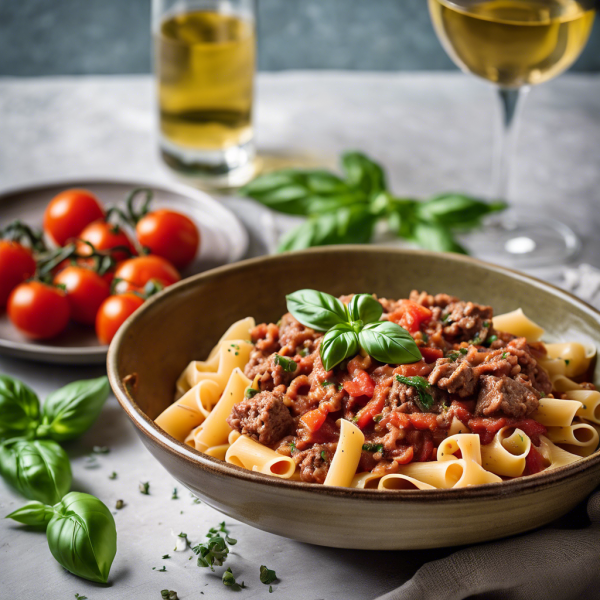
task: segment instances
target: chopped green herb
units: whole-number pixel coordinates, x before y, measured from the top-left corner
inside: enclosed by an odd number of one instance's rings
[[[172,557],[168,554],[166,554],[162,556],[162,559],[169,559]]]
[[[503,352],[501,356],[501,357],[503,360],[506,359],[506,358],[508,354],[507,352]]]
[[[150,485],[149,482],[140,482],[139,487],[140,494],[141,493],[145,495],[149,495],[149,489]]]
[[[245,394],[245,398],[249,398],[248,399],[252,398],[259,393],[259,390],[250,387],[246,389]]]
[[[428,343],[429,339],[428,333],[422,332],[422,338],[425,343]]]
[[[275,352],[274,359],[274,364],[281,367],[283,371],[291,373],[295,372],[297,368],[297,363],[292,359],[282,356]]]
[[[106,454],[110,452],[110,448],[105,446],[93,446],[92,452],[95,454]]]
[[[292,441],[289,443],[291,454],[293,454],[296,450],[297,452],[297,449],[294,441]]]
[[[371,444],[367,443],[362,446],[362,450],[369,452],[379,453],[383,453],[384,449],[383,445],[381,444]]]
[[[379,423],[383,418],[383,414],[379,413],[381,414],[376,415],[373,417],[373,421],[376,423]]]
[[[223,573],[222,580],[223,584],[229,587],[235,591],[239,591],[246,587],[244,583],[238,584],[235,579],[230,567]]]
[[[546,395],[542,390],[540,393],[541,398],[547,397],[546,396]]]
[[[326,452],[323,449],[320,454],[321,457],[324,462],[329,462],[327,456]]]
[[[179,600],[178,597],[177,592],[173,590],[169,590],[165,589],[161,591],[161,598],[164,600]]]
[[[456,360],[460,357],[460,353],[455,351],[448,353],[447,358],[452,362],[456,362]]]
[[[446,313],[442,318],[442,323],[444,323],[448,322],[449,316],[450,318],[450,313]]]
[[[354,415],[356,416],[353,416],[351,420],[353,423],[357,423],[359,418],[358,415]]]
[[[322,382],[321,383],[320,385],[324,387],[331,385],[335,385],[335,383],[331,381],[326,380]]]
[[[401,383],[414,387],[417,391],[421,408],[424,412],[431,408],[434,402],[433,396],[426,392],[432,387],[427,380],[420,376],[415,376],[407,377],[400,375],[396,375],[396,380]]]
[[[156,570],[158,572],[166,572],[167,570],[165,566],[163,565],[164,566],[160,569],[155,568],[157,567],[153,567],[152,570]]]
[[[470,344],[475,345],[479,345],[482,343],[482,339],[481,339],[478,334],[473,340],[471,340]]]
[[[112,480],[115,480],[117,477],[117,473],[113,471],[109,476],[108,478]]]
[[[174,500],[179,499],[178,495],[178,491],[176,487],[173,490],[171,499]]]
[[[272,593],[273,591],[273,589],[271,585],[269,587],[269,593]]]
[[[468,349],[466,348],[460,348],[460,350],[459,350],[461,354],[466,355],[468,353]]]
[[[309,349],[307,348],[302,348],[298,353],[301,357],[305,357],[308,356],[309,352]]]
[[[116,502],[116,506],[115,506],[117,510],[119,510],[123,508],[125,504],[123,500],[122,499],[118,499]]]
[[[486,345],[490,345],[494,342],[498,340],[498,336],[497,335],[493,335],[489,337],[488,337],[485,342]]]
[[[277,578],[276,571],[268,569],[265,565],[260,565],[260,580],[263,584],[267,585],[273,583]]]
[[[484,321],[483,323],[483,327],[486,328],[490,327],[489,326],[489,322],[488,321]]]
[[[519,436],[522,442],[524,442],[524,440],[523,436],[519,434]]]
[[[201,567],[210,567],[213,572],[215,566],[222,566],[228,556],[229,550],[227,544],[234,545],[237,541],[228,537],[228,531],[225,525],[225,522],[221,522],[219,528],[211,528],[207,535],[207,541],[194,546],[191,550],[198,556],[197,565]],[[225,538],[220,534],[225,532]]]
[[[83,596],[77,593],[75,593],[75,598],[78,600],[88,600],[86,596]]]

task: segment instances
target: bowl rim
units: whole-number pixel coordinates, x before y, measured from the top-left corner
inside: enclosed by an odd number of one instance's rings
[[[255,265],[278,261],[288,256],[299,256],[322,253],[331,254],[353,252],[361,252],[367,254],[403,254],[448,260],[458,263],[471,263],[547,291],[587,313],[600,325],[600,311],[574,295],[554,285],[516,270],[483,261],[464,255],[372,245],[338,245],[257,257],[226,265],[189,277],[169,287],[147,301],[122,325],[109,347],[107,358],[107,369],[109,381],[118,401],[141,434],[178,458],[186,460],[205,471],[252,483],[264,484],[285,492],[319,494],[331,497],[377,501],[411,502],[417,500],[432,502],[469,499],[496,498],[516,493],[532,493],[559,483],[566,479],[590,470],[600,464],[600,451],[573,463],[533,475],[500,482],[462,488],[423,490],[388,490],[349,488],[288,480],[244,469],[204,454],[177,440],[162,430],[141,409],[129,394],[118,373],[117,364],[121,344],[130,327],[157,303],[168,302],[169,297],[195,285],[197,281],[209,280]]]

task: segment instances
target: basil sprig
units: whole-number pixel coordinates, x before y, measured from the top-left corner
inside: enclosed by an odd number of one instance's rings
[[[59,564],[75,575],[95,582],[106,583],[116,552],[116,541],[117,535],[114,519],[110,511],[103,502],[91,495],[72,491],[59,502],[51,506],[40,502],[31,502],[6,516],[24,524],[46,528],[46,535],[50,551]]]
[[[49,504],[56,504],[70,489],[72,477],[68,456],[57,442],[71,440],[82,434],[93,424],[110,392],[107,377],[71,383],[51,394],[42,407],[35,392],[18,380],[5,376],[0,376],[0,474],[5,481],[27,498]]]
[[[477,227],[485,216],[506,209],[506,204],[502,202],[489,203],[463,194],[451,193],[439,194],[425,201],[395,197],[388,190],[384,171],[380,165],[359,152],[346,152],[341,157],[343,177],[321,170],[283,170],[261,175],[241,189],[241,193],[258,201],[272,209],[286,214],[306,216],[307,220],[284,236],[280,242],[279,251],[297,250],[313,246],[352,243],[370,243],[376,224],[380,221],[386,222],[389,230],[399,237],[406,239],[424,248],[437,251],[468,253],[454,238],[455,232]]]
[[[17,439],[5,442],[0,445],[0,473],[6,482],[27,498],[40,501],[46,504],[55,504],[69,491],[72,479],[70,464],[67,454],[56,442],[49,440],[33,440]]]
[[[301,323],[318,331],[326,332],[320,346],[320,355],[325,369],[329,371],[344,360],[357,354],[361,348],[378,361],[390,364],[405,364],[419,361],[422,357],[411,335],[397,324],[387,321],[379,321],[383,311],[380,303],[369,294],[359,294],[354,296],[347,307],[338,299],[328,294],[314,290],[303,289],[286,296],[288,311]]]

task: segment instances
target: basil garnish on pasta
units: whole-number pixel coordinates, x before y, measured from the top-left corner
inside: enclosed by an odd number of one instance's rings
[[[304,289],[286,296],[288,310],[300,323],[317,331],[326,332],[319,349],[324,368],[329,371],[346,359],[355,355],[362,349],[378,361],[389,364],[406,364],[421,360],[421,355],[412,337],[405,329],[394,323],[380,320],[383,310],[381,304],[370,294],[358,294],[354,296],[347,307],[338,299],[326,293],[308,289]]]
[[[416,388],[419,398],[419,403],[424,411],[426,411],[430,409],[434,402],[433,396],[426,392],[432,388],[427,379],[420,376],[414,376],[408,377],[400,375],[396,375],[396,380],[401,383]]]

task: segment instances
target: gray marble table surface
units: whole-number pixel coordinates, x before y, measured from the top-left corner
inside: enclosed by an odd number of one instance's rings
[[[259,74],[256,115],[258,147],[263,155],[280,159],[293,158],[333,165],[340,151],[357,147],[386,165],[394,192],[421,196],[451,189],[486,195],[489,189],[493,131],[497,115],[492,90],[484,84],[459,74],[398,74],[315,72]],[[107,587],[87,582],[66,573],[49,555],[44,536],[0,519],[0,597],[59,600],[84,595],[91,600],[131,600],[160,598],[160,589],[175,589],[181,598],[227,598],[231,593],[217,576],[197,567],[190,553],[174,553],[172,532],[186,531],[191,540],[198,540],[223,517],[204,504],[194,504],[188,492],[180,487],[177,501],[170,498],[176,484],[144,448],[112,396],[94,427],[81,440],[68,446],[74,473],[73,488],[95,494],[112,507],[118,498],[125,500],[125,508],[117,512],[118,552]],[[115,176],[170,181],[173,177],[160,163],[156,151],[153,88],[149,76],[34,79],[0,79],[0,189],[64,177]],[[533,91],[524,110],[511,197],[521,205],[552,214],[572,224],[586,242],[580,260],[600,268],[600,151],[600,76],[568,75]],[[293,600],[372,599],[402,584],[425,562],[447,555],[451,550],[382,553],[331,549],[292,542],[226,519],[238,544],[228,562],[237,577],[249,586],[240,598],[271,598],[258,576],[261,563],[275,570],[280,578],[271,596]],[[22,379],[44,398],[54,389],[70,381],[102,374],[102,368],[61,367],[0,358],[0,371]],[[245,201],[225,199],[252,231],[251,256],[266,252],[270,245],[260,220]],[[0,483],[0,517],[23,503],[23,499]],[[94,445],[110,446],[110,454],[99,456],[100,467],[88,469],[86,458]],[[139,494],[139,481],[150,481],[150,496]],[[115,481],[107,479],[112,470],[119,474]],[[166,565],[167,572],[152,570]],[[165,552],[173,558],[162,561]]]

